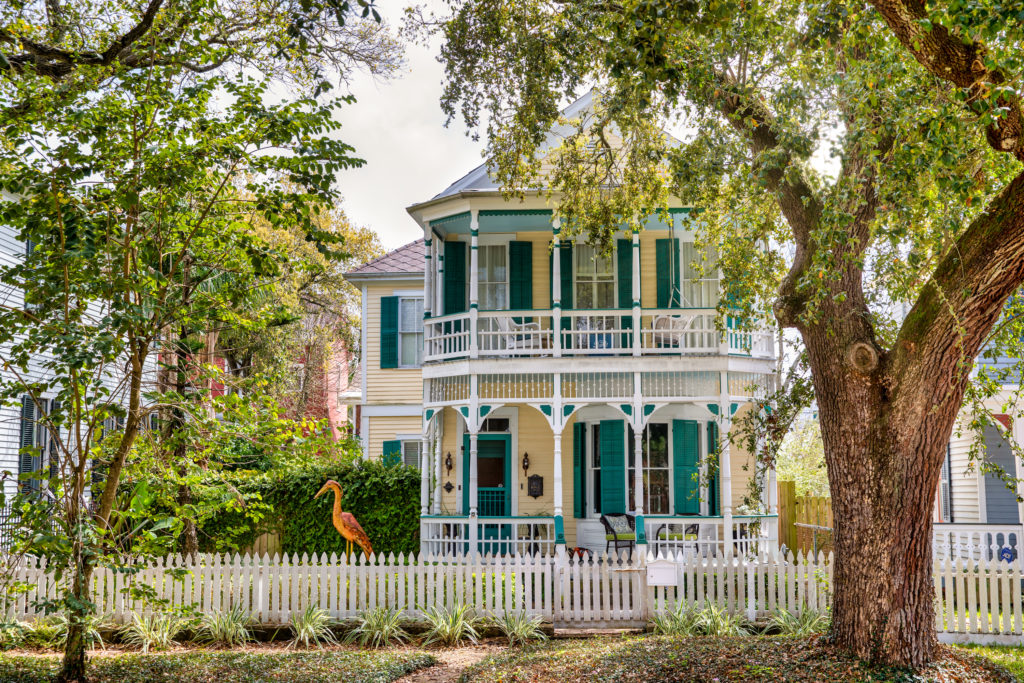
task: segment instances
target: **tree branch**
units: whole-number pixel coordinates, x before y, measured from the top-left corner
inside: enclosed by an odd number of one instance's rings
[[[971,224],[941,261],[902,325],[892,355],[892,371],[900,386],[919,387],[923,384],[947,388],[951,392],[966,380],[973,362],[992,327],[997,323],[1007,299],[1024,281],[1024,172],[1009,184]],[[943,392],[923,392],[916,395],[930,398]]]
[[[984,65],[985,45],[977,40],[967,42],[951,34],[947,28],[938,24],[924,25],[921,20],[928,18],[924,2],[905,2],[901,0],[870,0],[903,45],[925,69],[938,77],[970,92],[969,104],[986,96],[990,86],[1003,84],[1007,78],[999,69],[991,70]],[[1024,122],[1019,95],[998,95],[994,106],[1007,112],[986,128],[986,137],[990,146],[997,152],[1013,154],[1018,160],[1024,161]]]

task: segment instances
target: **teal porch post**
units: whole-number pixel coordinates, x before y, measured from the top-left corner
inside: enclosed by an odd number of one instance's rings
[[[646,533],[644,521],[644,508],[643,503],[644,499],[642,454],[643,448],[643,427],[637,427],[634,432],[635,497],[634,504],[635,510],[636,542],[638,546],[647,544]]]
[[[555,425],[553,439],[553,492],[555,536],[555,544],[565,546],[565,539],[563,513],[562,454],[562,435],[559,427]]]

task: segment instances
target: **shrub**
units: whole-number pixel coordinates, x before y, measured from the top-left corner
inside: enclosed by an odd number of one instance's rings
[[[61,642],[61,628],[55,615],[51,615],[23,624],[25,631],[24,644],[30,647],[52,650],[59,649]]]
[[[701,633],[711,636],[739,636],[748,635],[750,631],[747,619],[743,616],[738,614],[734,615],[729,614],[724,608],[716,605],[708,605],[696,615],[697,628]]]
[[[655,614],[651,620],[653,632],[658,635],[689,636],[698,634],[700,630],[699,614],[692,606],[688,606],[682,602],[678,602],[673,610]]]
[[[145,654],[152,650],[160,650],[167,649],[177,644],[176,638],[188,625],[189,621],[173,614],[160,614],[148,616],[141,616],[137,613],[132,612],[132,621],[119,629],[118,633],[123,643],[127,645],[140,648]]]
[[[346,642],[355,642],[363,646],[382,647],[392,642],[406,642],[410,635],[401,627],[402,611],[383,607],[378,607],[360,614],[356,627],[346,637]]]
[[[252,636],[249,626],[251,622],[251,617],[238,607],[225,611],[215,610],[202,616],[196,635],[196,639],[201,642],[230,647],[240,646],[252,640]]]
[[[302,613],[293,613],[290,620],[289,625],[293,637],[289,644],[289,648],[301,644],[307,648],[312,644],[319,645],[324,642],[336,645],[338,641],[332,629],[334,621],[329,615],[327,611],[310,605]]]
[[[202,550],[223,550],[228,546],[244,547],[263,531],[274,530],[280,533],[283,553],[344,554],[346,541],[334,528],[331,519],[333,495],[326,495],[314,501],[313,497],[328,479],[337,480],[344,490],[344,509],[356,517],[371,540],[375,553],[418,553],[420,475],[417,469],[400,465],[387,467],[378,461],[360,461],[352,463],[332,463],[312,462],[286,468],[279,468],[266,473],[237,472],[226,475],[231,484],[246,501],[257,501],[267,507],[263,519],[274,521],[257,523],[240,510],[222,511],[203,521],[201,538],[208,539]],[[217,543],[221,547],[211,548],[207,543]]]
[[[0,621],[0,650],[7,650],[19,647],[24,644],[30,628],[25,624],[14,619],[5,619]]]
[[[780,608],[775,611],[768,625],[778,631],[781,635],[803,637],[823,632],[829,627],[830,618],[828,614],[814,611],[805,606],[798,614],[794,614],[785,609]]]
[[[428,629],[424,636],[423,641],[424,645],[439,644],[448,646],[454,645],[466,640],[475,643],[479,640],[479,634],[476,628],[480,620],[473,615],[471,607],[467,605],[459,605],[450,609],[443,607],[434,607],[429,609],[424,613],[424,617],[428,623]]]
[[[514,647],[526,645],[531,641],[542,641],[548,638],[540,628],[542,620],[539,616],[528,616],[525,611],[510,614],[506,611],[501,618],[495,618],[496,624],[508,641],[509,645]]]

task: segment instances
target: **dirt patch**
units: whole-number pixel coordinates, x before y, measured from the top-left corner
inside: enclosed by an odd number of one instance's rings
[[[439,662],[433,666],[422,669],[399,679],[398,683],[449,683],[458,681],[462,673],[465,669],[478,663],[489,655],[501,653],[508,648],[496,643],[482,643],[477,645],[442,649],[430,650]]]

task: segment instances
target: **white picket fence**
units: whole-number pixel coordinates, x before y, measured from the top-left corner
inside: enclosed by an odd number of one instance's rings
[[[824,611],[831,602],[832,557],[765,554],[755,557],[702,557],[689,553],[676,558],[646,557],[643,561],[627,562],[625,555],[579,560],[523,555],[462,559],[403,556],[353,557],[351,565],[342,557],[202,555],[191,561],[172,556],[131,572],[98,569],[93,576],[93,598],[99,612],[121,624],[134,612],[147,614],[171,607],[191,606],[202,612],[240,608],[263,624],[286,624],[292,614],[315,604],[339,620],[381,605],[399,609],[414,618],[433,606],[471,605],[481,614],[525,611],[561,626],[607,627],[644,625],[653,614],[673,609],[680,603],[700,608],[712,604],[754,620],[765,620],[778,609]],[[935,562],[936,628],[946,642],[990,642],[1024,644],[1024,572],[1019,564],[982,559],[976,562],[958,559]],[[40,604],[57,596],[57,588],[42,561],[26,560],[17,568],[15,579],[31,586],[7,605],[6,615],[27,620],[40,613]],[[670,578],[649,582],[648,576],[667,569]]]

